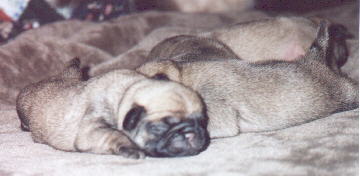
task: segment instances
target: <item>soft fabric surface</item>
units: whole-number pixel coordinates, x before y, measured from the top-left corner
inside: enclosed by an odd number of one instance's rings
[[[208,149],[196,156],[177,158],[147,158],[143,160],[124,159],[120,156],[65,152],[56,150],[46,145],[34,143],[31,138],[29,132],[24,132],[20,130],[14,103],[19,90],[27,84],[41,80],[59,71],[65,62],[78,55],[85,65],[91,67],[90,74],[95,75],[117,68],[134,68],[144,62],[147,52],[158,42],[165,38],[181,33],[186,34],[198,31],[204,31],[232,23],[267,17],[263,13],[255,11],[248,12],[223,14],[186,14],[171,12],[149,12],[120,17],[114,20],[102,23],[92,23],[76,21],[67,21],[51,24],[35,30],[25,32],[9,43],[0,47],[0,175],[136,175],[152,175],[156,176],[169,175],[297,175],[358,175],[358,163],[359,134],[358,109],[339,113],[295,127],[271,132],[242,134],[236,137],[212,140]],[[357,31],[358,24],[357,13],[357,5],[345,6],[345,10],[333,9],[333,11],[346,13],[337,15],[335,20],[339,22],[344,21],[346,26],[352,31]],[[348,41],[351,53],[348,63],[342,69],[353,78],[358,80],[358,38]],[[326,17],[331,17],[331,9],[319,13]]]
[[[358,169],[358,110],[340,113],[302,125],[273,132],[263,133],[243,134],[237,137],[213,140],[208,149],[197,156],[178,158],[147,158],[143,160],[137,160],[125,159],[119,156],[62,152],[41,144],[33,143],[29,133],[21,132],[18,127],[19,123],[14,110],[3,110],[0,129],[1,142],[0,147],[0,175],[10,175],[14,173],[21,175],[136,175],[141,176],[145,175],[152,176],[179,175],[217,175],[221,176],[230,175],[348,175],[357,175]]]

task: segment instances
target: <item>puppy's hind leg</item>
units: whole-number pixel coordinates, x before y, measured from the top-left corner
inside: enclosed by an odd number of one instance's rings
[[[138,158],[144,158],[145,156],[144,152],[140,149],[129,139],[127,135],[120,131],[114,128],[102,117],[96,117],[94,113],[90,113],[85,116],[81,122],[79,130],[74,145],[76,150],[82,152],[94,153],[103,154],[116,154],[124,156],[124,157],[137,159]]]

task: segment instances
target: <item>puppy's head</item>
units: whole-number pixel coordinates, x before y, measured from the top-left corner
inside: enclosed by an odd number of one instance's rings
[[[132,86],[127,92],[120,106],[119,113],[125,115],[119,115],[125,117],[119,123],[128,134],[132,140],[150,156],[159,157],[172,157],[194,155],[199,153],[207,147],[209,140],[208,133],[206,129],[207,123],[207,117],[205,112],[203,103],[199,96],[193,91],[175,82],[154,80],[149,79]]]

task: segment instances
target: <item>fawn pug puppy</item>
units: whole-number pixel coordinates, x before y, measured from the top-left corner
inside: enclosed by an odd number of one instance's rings
[[[269,61],[252,63],[236,58],[223,58],[221,53],[227,51],[227,49],[217,52],[208,61],[204,56],[197,60],[197,54],[185,53],[172,55],[171,50],[164,51],[162,56],[158,58],[155,54],[151,56],[153,60],[141,66],[137,69],[141,73],[161,79],[170,79],[181,83],[192,88],[202,96],[206,105],[209,118],[208,130],[211,138],[233,136],[243,132],[254,132],[276,130],[300,124],[329,115],[335,112],[358,107],[358,85],[346,76],[337,72],[335,68],[328,64],[330,58],[332,41],[329,35],[329,28],[327,22],[322,22],[319,27],[316,38],[311,46],[304,56],[294,61]],[[179,45],[174,48],[175,52],[189,47],[187,41],[185,46]]]
[[[62,73],[48,79],[30,85],[22,89],[17,99],[16,106],[23,130],[31,130],[32,137],[35,142],[47,144],[59,150],[86,152],[104,154],[117,154],[132,158],[142,158],[144,154],[157,157],[171,157],[191,155],[197,154],[205,148],[208,143],[208,135],[206,129],[207,118],[202,101],[194,91],[177,83],[150,79],[134,71],[126,70],[118,70],[84,81],[79,67],[79,60],[75,58]]]
[[[305,51],[309,48],[315,38],[320,19],[311,19],[300,17],[276,17],[231,25],[208,32],[199,33],[195,35],[181,35],[169,38],[161,42],[154,47],[149,54],[148,59],[151,60],[155,58],[168,58],[175,55],[183,54],[192,55],[196,54],[198,58],[203,57],[208,59],[214,57],[231,58],[239,58],[252,62],[271,60],[294,60],[305,55]],[[345,40],[351,36],[343,25],[331,24],[328,30],[332,41],[329,44],[332,59],[329,59],[329,65],[338,71],[341,66],[345,64],[348,56],[347,46]],[[218,53],[222,50],[222,54]]]
[[[320,20],[319,18],[289,17],[283,17],[279,17],[264,19],[248,22],[240,23],[206,32],[197,35],[199,36],[216,39],[224,43],[237,54],[237,56],[245,60],[253,62],[257,61],[274,60],[294,60],[303,56],[304,56],[314,40],[315,40]],[[337,24],[330,24],[328,30],[333,42],[329,43],[331,51],[330,57],[333,57],[330,64],[339,71],[340,67],[345,64],[348,54],[346,43],[346,39],[351,36],[344,26]]]
[[[218,40],[204,37],[200,37],[189,35],[180,35],[172,37],[166,39],[155,46],[152,49],[147,57],[148,61],[165,59],[170,58],[174,61],[180,61],[182,62],[187,61],[192,61],[207,60],[223,58],[229,59],[230,58],[235,58],[239,59],[237,55],[226,45]]]
[[[252,62],[270,60],[294,60],[303,56],[310,47],[316,36],[318,24],[317,20],[312,20],[301,17],[276,17],[259,20],[255,20],[221,27],[208,32],[185,30],[181,28],[165,29],[155,30],[137,45],[128,51],[122,54],[114,60],[97,65],[90,70],[90,75],[97,75],[125,66],[133,68],[139,67],[142,63],[151,60],[153,56],[167,58],[169,52],[174,56],[178,52],[187,53],[201,57],[211,57],[215,54],[206,54],[209,52],[219,51],[219,47],[226,48],[226,53],[236,57]],[[340,72],[339,68],[346,62],[348,54],[346,43],[346,39],[349,35],[343,26],[332,24],[329,28],[330,35],[333,41],[330,44],[333,59],[329,60],[331,65],[338,67],[337,70]],[[181,36],[168,39],[164,41],[164,36],[172,37],[177,34]],[[213,46],[213,50],[206,50],[208,46]],[[138,62],[128,62],[135,58]],[[173,48],[177,48],[176,52],[172,52]],[[181,49],[175,45],[182,45]],[[155,45],[157,49],[152,49]]]

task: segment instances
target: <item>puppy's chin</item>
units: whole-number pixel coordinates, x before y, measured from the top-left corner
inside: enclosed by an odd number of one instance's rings
[[[148,155],[155,157],[177,157],[195,155],[199,153],[204,150],[207,146],[209,142],[209,137],[207,132],[205,128],[199,124],[196,120],[188,120],[184,122],[181,122],[171,126],[167,131],[160,135],[154,139],[147,141],[145,149]]]

